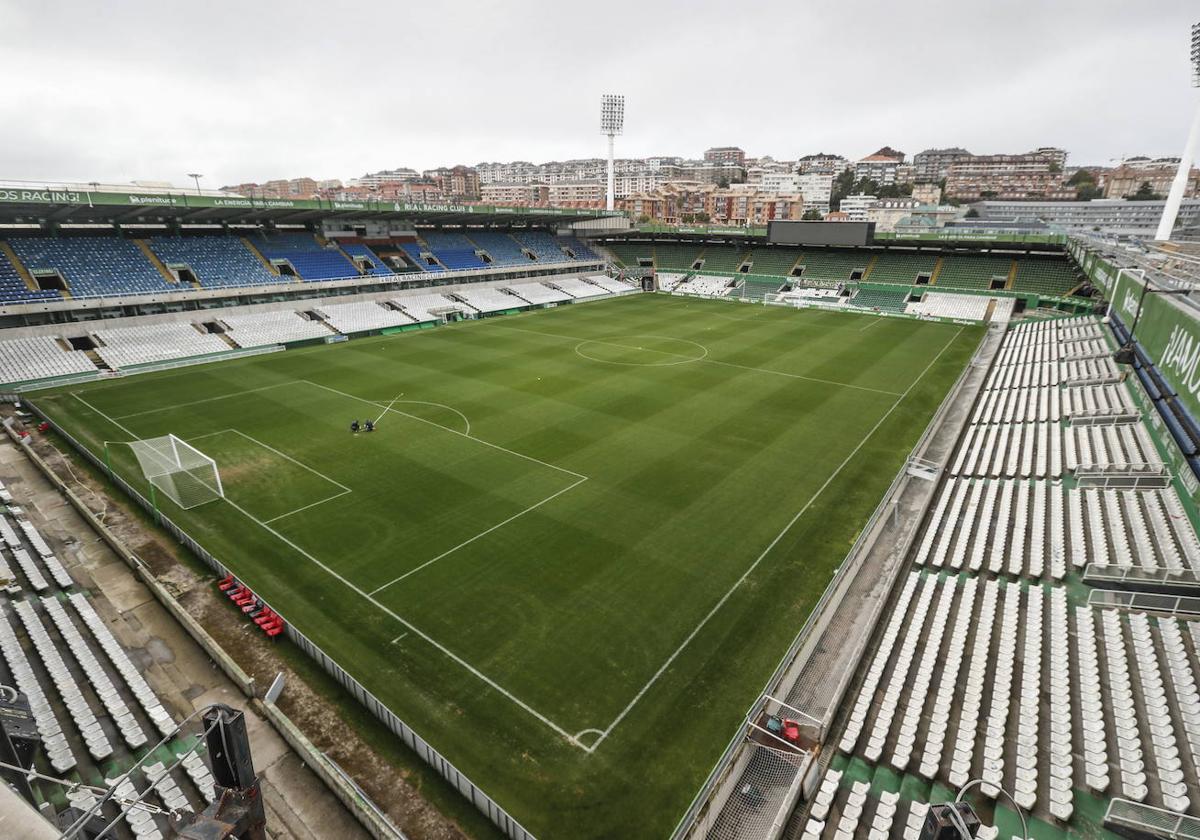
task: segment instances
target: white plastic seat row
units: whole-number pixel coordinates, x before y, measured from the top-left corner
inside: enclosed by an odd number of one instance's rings
[[[991,659],[990,651],[1000,584],[995,579],[985,582],[979,615],[975,622],[976,632],[969,668],[959,711],[955,745],[948,779],[953,786],[959,787],[972,778],[971,772],[977,747],[976,736],[978,720]]]
[[[1073,762],[1072,739],[1073,715],[1071,689],[1068,607],[1066,589],[1054,587],[1049,590],[1050,600],[1049,641],[1050,648],[1048,660],[1050,677],[1049,734],[1049,810],[1056,819],[1064,822],[1070,819],[1073,809]]]
[[[31,556],[24,548],[12,549],[13,558],[22,571],[28,581],[31,588],[38,592],[43,592],[49,589],[49,585]]]
[[[167,736],[176,730],[175,723],[145,679],[108,628],[103,622],[83,593],[73,593],[68,599],[122,677],[146,713],[162,735]]]
[[[137,840],[161,840],[164,836],[155,822],[152,814],[146,810],[134,806],[124,808],[122,815]],[[119,779],[105,779],[109,786],[115,785],[117,796],[128,802],[138,801],[139,793],[128,777]]]
[[[895,769],[902,771],[907,768],[915,748],[918,728],[921,722],[923,709],[928,698],[930,686],[938,666],[945,630],[957,592],[958,577],[950,576],[943,582],[921,657],[917,664],[916,675],[907,690],[907,701],[892,755],[891,764]]]
[[[1064,383],[1070,386],[1089,384],[1109,383],[1119,381],[1120,373],[1111,357],[1099,357],[1097,358],[1068,360],[1060,363],[1061,378]]]
[[[43,537],[31,521],[23,519],[16,519],[17,523],[45,566],[50,575],[61,588],[69,588],[74,582]]]
[[[57,773],[65,773],[75,767],[77,763],[56,715],[22,648],[8,619],[0,612],[0,652],[6,661],[18,689],[26,698],[30,705],[33,718],[49,762]]]
[[[165,806],[172,810],[178,811],[190,809],[189,801],[178,784],[170,775],[162,762],[158,761],[143,765],[142,770]]]
[[[1003,784],[1004,768],[1006,761],[1004,746],[1011,699],[1018,624],[1020,617],[1019,603],[1021,590],[1019,586],[1011,584],[1003,587],[1002,621],[998,638],[994,670],[990,681],[991,703],[984,730],[985,736],[983,751],[985,757],[980,778],[984,781],[980,789],[986,795],[995,798]]]
[[[823,823],[827,819],[831,807],[835,799],[843,773],[832,768],[827,770],[815,795],[809,811],[810,817]]]
[[[875,762],[881,757],[892,722],[898,709],[899,702],[929,611],[929,606],[938,583],[936,578],[930,578],[925,581],[908,617],[908,625],[903,642],[893,660],[891,675],[885,688],[883,696],[876,706],[874,722],[863,755],[868,761]]]
[[[1108,756],[1108,742],[1105,725],[1104,694],[1101,685],[1093,609],[1088,606],[1080,605],[1075,607],[1076,649],[1080,703],[1080,711],[1085,780],[1087,787],[1099,794],[1107,790],[1109,783]]]
[[[1170,617],[1158,617],[1157,623],[1166,658],[1167,670],[1180,714],[1179,718],[1185,737],[1185,743],[1193,763],[1200,767],[1200,695],[1178,620]],[[1192,622],[1192,627],[1200,627],[1197,623]]]
[[[1016,754],[1013,758],[1015,766],[1014,797],[1019,806],[1027,810],[1032,810],[1037,801],[1038,780],[1040,691],[1042,648],[1044,590],[1040,585],[1030,585],[1026,591],[1026,606],[1021,622],[1024,628],[1024,644],[1020,692]],[[995,782],[1000,785],[1002,780]]]
[[[941,660],[941,674],[929,719],[928,731],[918,772],[926,779],[933,779],[938,775],[950,719],[954,706],[954,699],[960,667],[963,661],[965,648],[971,625],[979,579],[973,576],[965,577],[955,622],[950,632],[946,653]]]
[[[33,606],[27,601],[18,601],[13,605],[16,612],[74,721],[91,755],[99,761],[113,754],[113,748],[75,679],[35,612]]]
[[[1168,809],[1185,814],[1190,806],[1180,753],[1176,741],[1170,705],[1167,699],[1149,619],[1145,613],[1130,611],[1127,615],[1135,654],[1134,660],[1138,673],[1142,699],[1142,708],[1149,726],[1151,753],[1155,763],[1158,784],[1163,803]]]
[[[1108,677],[1108,703],[1112,710],[1123,797],[1139,802],[1145,801],[1149,792],[1143,759],[1126,650],[1119,614],[1116,610],[1101,610]]]
[[[904,623],[907,610],[921,580],[921,576],[913,571],[907,579],[885,630],[878,649],[866,676],[839,745],[843,752],[852,753],[855,748],[877,687],[890,660],[895,642]]]
[[[867,800],[869,789],[868,783],[861,781],[856,781],[852,785],[846,801],[841,810],[841,815],[837,824],[835,836],[836,840],[849,840],[855,837]]]
[[[84,672],[89,682],[119,729],[123,738],[130,748],[137,749],[147,744],[148,739],[138,722],[58,600],[52,597],[42,598],[43,606]]]

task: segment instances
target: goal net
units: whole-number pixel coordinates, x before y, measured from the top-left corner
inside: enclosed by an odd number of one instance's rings
[[[134,441],[129,444],[144,475],[154,488],[163,493],[182,508],[189,509],[224,496],[216,461],[172,434],[166,436]]]

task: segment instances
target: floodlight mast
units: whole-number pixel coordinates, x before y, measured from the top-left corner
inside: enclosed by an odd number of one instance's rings
[[[1188,139],[1175,177],[1166,200],[1163,213],[1155,237],[1156,242],[1169,240],[1174,227],[1180,206],[1189,178],[1190,173],[1200,139],[1200,98],[1198,98],[1196,109],[1190,129]],[[1200,93],[1200,23],[1192,25],[1191,36],[1191,47],[1192,87]]]
[[[624,112],[625,99],[623,95],[605,94],[602,98],[601,130],[608,138],[607,185],[606,210],[613,211],[615,202],[614,179],[614,138],[623,132]]]

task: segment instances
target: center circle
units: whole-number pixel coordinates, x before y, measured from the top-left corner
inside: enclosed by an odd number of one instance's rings
[[[579,342],[574,349],[579,356],[600,363],[630,366],[670,366],[700,361],[708,356],[708,348],[698,342],[674,337],[650,335],[613,336],[605,339],[590,339]]]

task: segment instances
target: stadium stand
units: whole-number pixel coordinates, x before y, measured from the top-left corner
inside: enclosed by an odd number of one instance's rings
[[[440,263],[450,270],[483,268],[488,265],[476,254],[477,246],[463,234],[455,232],[439,232],[429,231],[422,236],[428,248],[437,258]]]
[[[877,289],[861,288],[854,296],[849,299],[849,305],[858,308],[889,312],[903,313],[907,305],[908,292]]]
[[[0,341],[0,382],[12,383],[97,372],[97,367],[83,351],[65,350],[55,338],[47,336]]]
[[[843,282],[851,281],[853,271],[863,272],[870,259],[869,255],[863,253],[830,251],[804,251],[800,264],[803,268],[802,276],[807,279]]]
[[[65,281],[68,290],[73,297],[81,297],[175,291],[179,290],[178,284],[169,282],[147,259],[145,255],[133,241],[115,236],[74,236],[61,238],[39,237],[14,237],[8,242],[25,267],[35,274],[39,271],[54,271]]]
[[[655,276],[659,288],[664,291],[672,291],[686,280],[687,275],[679,273],[664,273],[658,272]]]
[[[529,257],[525,254],[520,245],[507,234],[493,231],[471,231],[470,236],[471,242],[490,257],[493,264],[500,266],[509,265],[521,265],[531,263]]]
[[[948,318],[981,321],[987,318],[990,310],[994,308],[993,317],[998,320],[1008,320],[1012,307],[1012,300],[1008,298],[991,298],[973,295],[927,292],[919,302],[909,302],[904,310],[909,314],[943,318]]]
[[[536,231],[513,232],[512,237],[521,245],[534,253],[540,263],[562,263],[570,260],[562,250],[559,241],[551,234],[541,231]]]
[[[995,283],[999,288],[1005,288],[1013,262],[1009,257],[954,254],[942,258],[942,264],[933,281],[936,285],[944,287],[987,290],[993,288]]]
[[[750,252],[744,248],[739,247],[705,246],[699,256],[703,261],[702,271],[709,273],[735,272],[748,257]]]
[[[599,286],[575,278],[555,279],[551,284],[577,299],[591,298],[610,294],[607,290]]]
[[[429,272],[444,272],[447,268],[436,261],[436,256],[426,247],[419,243],[402,243],[401,248],[422,271]]]
[[[44,300],[57,300],[62,298],[58,290],[33,290],[28,287],[15,266],[3,249],[4,243],[0,242],[0,303],[10,302],[23,303]]]
[[[353,260],[366,260],[369,265],[365,273],[369,275],[390,275],[394,273],[384,260],[367,245],[362,243],[348,242],[339,243],[342,250]]]
[[[310,339],[325,338],[333,334],[321,321],[304,319],[299,313],[291,311],[276,311],[251,314],[222,316],[221,320],[228,326],[227,335],[240,347],[256,347]]]
[[[1081,283],[1080,275],[1070,263],[1060,260],[1027,257],[1017,261],[1013,290],[1056,296],[1066,296]]]
[[[393,299],[392,302],[402,307],[405,313],[416,322],[427,322],[440,320],[440,312],[451,310],[465,311],[464,305],[444,295],[438,294],[426,294],[424,295],[411,295]]]
[[[609,277],[605,275],[590,275],[588,280],[598,286],[612,293],[622,293],[639,289],[640,286],[624,280]]]
[[[358,270],[336,245],[322,246],[311,233],[282,233],[254,235],[249,241],[270,261],[282,260],[289,264],[303,281],[316,281],[360,276]]]
[[[506,288],[524,300],[532,304],[557,303],[571,300],[570,296],[559,290],[541,283],[534,282],[507,286]]]
[[[0,597],[0,654],[8,683],[25,696],[49,769],[73,783],[112,775],[112,766],[126,767],[161,735],[165,742],[153,761],[125,777],[129,802],[154,786],[156,799],[175,811],[194,811],[215,799],[214,780],[203,759],[194,753],[182,761],[183,773],[175,766],[177,751],[189,746],[169,712],[130,655],[102,618],[87,591],[79,589],[48,541],[21,510],[25,500],[16,500],[0,483],[0,495],[9,506],[0,513],[0,538],[15,562],[15,569],[0,555],[0,575],[7,585]],[[110,805],[105,806],[103,821],[125,819],[132,833],[113,830],[111,836],[167,837],[167,820],[151,811]],[[84,786],[67,796],[69,803],[87,808],[96,802],[96,794]]]
[[[372,301],[321,305],[316,311],[334,329],[344,334],[350,334],[412,324],[413,320],[401,312],[391,309]]]
[[[751,252],[750,257],[752,262],[750,273],[761,275],[790,276],[794,266],[803,262],[802,254],[798,249],[758,248]]]
[[[582,240],[576,237],[563,237],[559,239],[559,246],[566,248],[574,255],[574,259],[581,261],[598,261],[602,258],[594,251]]]
[[[607,249],[619,265],[626,267],[638,267],[640,259],[653,260],[654,254],[654,247],[652,243],[643,242],[614,241],[605,244]]]
[[[451,293],[453,297],[462,301],[474,309],[484,313],[501,312],[519,308],[524,305],[524,301],[515,296],[493,288],[480,288],[478,289],[461,289]]]
[[[896,283],[910,286],[916,284],[919,275],[924,275],[927,280],[931,278],[938,259],[933,255],[894,253],[884,252],[877,255],[869,265],[863,278],[865,282]]]
[[[676,291],[691,294],[715,297],[727,296],[732,290],[730,277],[720,276],[694,275],[686,282],[676,287]]]
[[[838,748],[862,763],[854,777],[885,767],[911,776],[902,793],[919,817],[908,821],[905,837],[919,834],[922,798],[938,795],[929,785],[959,786],[981,778],[986,797],[1008,790],[1031,816],[1074,831],[1073,816],[1083,800],[1095,811],[1108,796],[1195,816],[1200,700],[1195,678],[1200,662],[1200,622],[1129,607],[1118,610],[1090,604],[1088,592],[1068,579],[1081,569],[1114,565],[1154,571],[1199,569],[1200,543],[1174,486],[1081,484],[1052,479],[1098,466],[1125,477],[1154,466],[1157,456],[1143,423],[1127,416],[1133,404],[1125,385],[1111,384],[1115,368],[1092,318],[1019,323],[1008,330],[924,529],[911,551],[913,565],[881,624],[878,642],[849,701]],[[856,793],[838,758],[808,806],[808,836],[822,836]]]
[[[96,352],[110,368],[117,369],[144,364],[231,351],[232,347],[218,335],[201,332],[190,323],[169,323],[98,330],[94,333],[97,340]]]
[[[280,283],[286,280],[271,272],[255,254],[251,253],[239,237],[206,235],[202,236],[173,237],[159,236],[148,239],[148,244],[158,258],[169,268],[187,267],[203,287],[231,287]]]
[[[654,247],[654,260],[656,269],[661,270],[690,272],[696,270],[695,266],[699,259],[701,248],[699,244],[680,243],[676,244],[666,243],[657,243]]]

